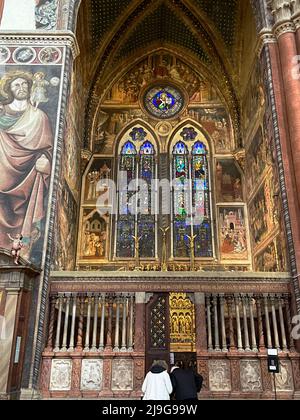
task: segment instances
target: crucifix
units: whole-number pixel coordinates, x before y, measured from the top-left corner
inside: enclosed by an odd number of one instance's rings
[[[186,235],[187,239],[188,238],[190,245],[190,271],[195,271],[195,256],[194,254],[195,246],[194,242],[197,236],[198,235],[194,235],[192,236]]]
[[[142,234],[140,237],[132,235],[133,240],[134,238],[135,244],[135,256],[136,264],[135,271],[140,271],[140,264],[139,249],[140,241],[142,237]]]
[[[161,271],[165,271],[164,272],[168,271],[167,262],[167,254],[166,237],[168,230],[169,232],[170,226],[166,227],[168,228],[164,228],[160,227],[161,233],[162,231],[163,239],[162,256]]]

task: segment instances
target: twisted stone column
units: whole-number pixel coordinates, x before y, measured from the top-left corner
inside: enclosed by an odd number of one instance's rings
[[[55,308],[57,300],[57,298],[56,296],[52,296],[50,299],[51,302],[50,307],[50,314],[49,329],[47,345],[46,351],[52,351],[53,349],[53,344],[54,330],[55,312]]]
[[[79,298],[80,305],[79,303],[79,318],[77,336],[76,351],[80,352],[83,348],[83,329],[84,313],[84,309],[85,299],[83,296]]]

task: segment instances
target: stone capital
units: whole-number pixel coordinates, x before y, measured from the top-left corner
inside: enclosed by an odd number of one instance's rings
[[[260,31],[256,49],[258,57],[259,56],[260,56],[263,49],[265,45],[272,43],[277,43],[277,40],[272,31],[268,29],[264,29]],[[236,159],[241,161],[242,164],[245,159],[245,152],[244,150],[244,155],[240,154],[236,155]]]
[[[299,3],[300,0],[295,1],[295,5],[292,0],[269,0],[268,4],[271,10],[272,15],[274,16],[274,20],[275,24],[273,30],[274,35],[278,38],[282,35],[286,33],[295,32],[296,30],[294,20],[294,14],[295,14],[294,10],[297,10],[298,6],[296,3]]]
[[[292,12],[292,16],[293,20],[300,15],[300,0],[291,0]]]
[[[275,25],[280,24],[284,22],[290,21],[292,16],[292,5],[290,0],[269,0],[269,5],[271,9],[271,12],[274,17],[275,23]]]

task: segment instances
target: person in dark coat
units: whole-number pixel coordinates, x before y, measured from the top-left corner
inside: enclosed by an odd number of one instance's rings
[[[190,367],[184,362],[183,367],[173,369],[172,373],[170,375],[173,388],[174,395],[176,400],[183,401],[194,401],[198,400],[198,394],[201,390],[203,381],[203,377],[197,373]]]

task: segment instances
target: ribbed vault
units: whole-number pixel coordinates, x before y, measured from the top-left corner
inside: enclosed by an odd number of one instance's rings
[[[238,73],[237,58],[240,53],[240,21],[244,5],[249,2],[234,0],[225,1],[221,0],[122,0],[122,2],[115,0],[100,1],[96,0],[88,0],[82,3],[80,14],[84,17],[80,21],[88,25],[88,29],[78,26],[79,40],[81,31],[85,30],[82,65],[87,66],[85,83],[89,92],[86,109],[85,138],[85,148],[88,145],[94,119],[100,102],[113,82],[112,77],[117,77],[118,72],[122,72],[129,62],[133,62],[150,49],[166,47],[170,50],[184,52],[186,57],[195,63],[198,68],[205,67],[217,82],[217,87],[222,93],[224,99],[231,113],[236,132],[237,144],[241,144],[241,138],[239,130],[239,119],[240,111],[238,85]]]

